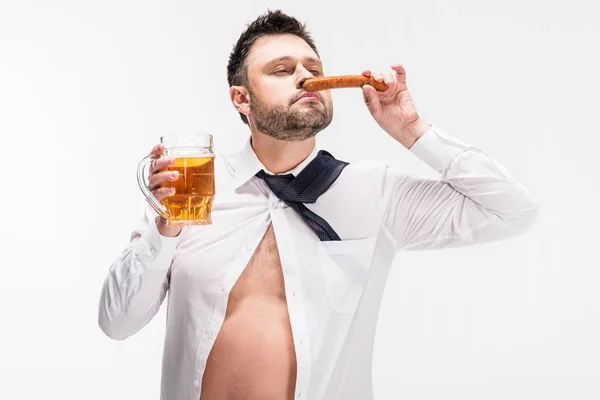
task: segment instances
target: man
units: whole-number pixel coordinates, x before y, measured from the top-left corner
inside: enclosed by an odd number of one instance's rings
[[[301,85],[309,78],[325,74],[315,45],[303,24],[279,11],[264,14],[248,26],[231,53],[228,68],[231,102],[252,132],[242,152],[217,156],[215,168],[217,192],[210,226],[170,228],[150,208],[121,255],[111,267],[102,290],[99,311],[99,325],[110,338],[122,340],[137,332],[152,319],[169,293],[161,395],[162,400],[324,400],[364,400],[372,398],[371,365],[375,327],[381,299],[390,266],[400,250],[449,248],[499,240],[525,232],[535,220],[539,209],[527,192],[498,164],[479,149],[463,143],[420,119],[406,86],[406,74],[402,65],[393,65],[390,72],[374,73],[374,77],[391,87],[382,93],[369,86],[362,87],[366,106],[381,128],[399,142],[398,151],[406,148],[441,174],[440,181],[409,176],[380,162],[345,163],[315,148],[315,135],[329,126],[334,112],[329,91],[308,95]],[[153,162],[149,187],[158,199],[175,194],[159,184],[176,178],[163,171],[173,160],[162,156]],[[151,153],[161,155],[164,147],[157,145]],[[301,195],[294,194],[289,188],[301,188]]]

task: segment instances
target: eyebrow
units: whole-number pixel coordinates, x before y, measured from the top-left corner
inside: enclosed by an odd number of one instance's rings
[[[267,65],[271,65],[278,62],[285,61],[289,61],[294,59],[290,56],[284,56],[272,60],[267,63]],[[306,61],[319,64],[319,65],[323,65],[322,64],[321,60],[318,59],[313,57],[306,57],[302,60]]]

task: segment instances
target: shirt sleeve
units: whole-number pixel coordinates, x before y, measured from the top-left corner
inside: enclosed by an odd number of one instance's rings
[[[156,224],[157,214],[148,206],[142,219],[138,226],[131,234],[129,243],[110,267],[102,288],[99,301],[98,324],[106,335],[117,340],[122,340],[136,333],[149,322],[157,313],[166,295],[169,286],[170,270],[171,263],[177,246],[184,232],[184,228],[177,237],[165,237],[159,233]]]
[[[454,247],[495,241],[524,233],[534,223],[539,212],[539,207],[525,188],[512,177],[506,169],[479,149],[462,142],[433,125],[411,148],[411,152],[440,174],[439,180],[411,176],[389,166],[386,170],[383,185],[384,212],[383,223],[394,242],[397,250],[422,250]]]

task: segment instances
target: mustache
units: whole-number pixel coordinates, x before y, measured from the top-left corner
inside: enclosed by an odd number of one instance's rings
[[[292,104],[296,102],[300,97],[306,93],[308,92],[306,91],[303,91],[299,92],[293,96],[292,96],[290,100],[290,104]],[[324,100],[322,96],[322,94],[317,91],[312,93],[318,98],[320,102],[324,104]]]

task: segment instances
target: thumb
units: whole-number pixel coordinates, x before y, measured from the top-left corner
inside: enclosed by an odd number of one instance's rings
[[[367,107],[372,114],[379,114],[381,107],[381,103],[379,97],[375,88],[370,85],[363,85],[362,88],[364,101]]]

